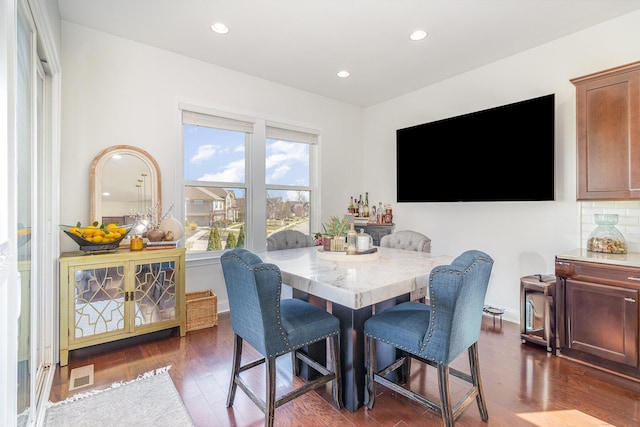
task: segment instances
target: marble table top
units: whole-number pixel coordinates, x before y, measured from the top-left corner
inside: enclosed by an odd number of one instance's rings
[[[339,259],[324,259],[318,256],[320,246],[257,253],[263,261],[277,265],[282,272],[283,283],[296,289],[353,309],[360,309],[428,286],[429,274],[434,267],[451,263],[455,257],[451,256],[389,248],[378,248],[380,255],[366,261],[350,259],[361,255],[346,256]]]

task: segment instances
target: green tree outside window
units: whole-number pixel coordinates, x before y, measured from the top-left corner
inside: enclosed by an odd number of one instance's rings
[[[225,249],[232,249],[236,247],[237,247],[236,238],[235,234],[233,232],[229,232],[226,243]]]
[[[215,228],[210,228],[209,235],[208,243],[207,247],[207,251],[222,250],[222,243],[220,233],[218,227],[213,227]]]
[[[245,239],[244,225],[241,225],[240,228],[236,245],[235,247],[239,248],[243,248],[245,245],[244,241]]]

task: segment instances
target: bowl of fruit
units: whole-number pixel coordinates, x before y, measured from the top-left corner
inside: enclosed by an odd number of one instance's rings
[[[79,245],[79,249],[85,251],[100,251],[117,249],[120,243],[132,229],[133,224],[121,225],[111,223],[109,224],[100,224],[97,222],[83,227],[79,221],[75,226],[60,225],[60,229]]]

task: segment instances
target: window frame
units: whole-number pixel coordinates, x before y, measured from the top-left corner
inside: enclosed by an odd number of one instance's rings
[[[320,128],[278,119],[274,120],[254,114],[246,114],[220,109],[213,109],[186,103],[178,103],[180,141],[178,151],[179,157],[182,161],[178,163],[176,192],[181,208],[178,215],[183,224],[185,220],[185,187],[189,185],[202,185],[202,181],[188,181],[184,179],[184,125],[182,116],[184,111],[213,116],[224,119],[237,120],[253,123],[253,132],[245,137],[245,184],[222,182],[206,182],[209,187],[245,188],[245,248],[255,252],[266,252],[266,236],[267,216],[266,207],[268,190],[301,190],[310,192],[310,210],[309,214],[310,234],[313,235],[320,225],[320,184],[318,175],[320,160]],[[278,128],[290,137],[307,135],[310,139],[306,141],[282,140],[309,144],[309,186],[280,185],[266,184],[266,147],[268,127]],[[219,258],[225,250],[194,252],[186,254],[187,260],[203,260]]]

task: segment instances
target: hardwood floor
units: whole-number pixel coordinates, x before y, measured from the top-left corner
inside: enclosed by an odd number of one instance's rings
[[[561,357],[550,356],[543,347],[532,344],[521,344],[518,325],[508,322],[493,324],[492,318],[488,316],[483,319],[482,335],[479,343],[480,367],[489,415],[489,422],[481,422],[476,404],[472,404],[457,421],[456,426],[599,426],[612,425],[620,427],[640,425],[640,385]],[[149,370],[171,365],[170,374],[196,426],[263,426],[263,415],[239,388],[234,405],[227,409],[225,405],[233,347],[233,335],[227,313],[221,313],[217,327],[190,332],[183,338],[170,334],[157,334],[141,342],[120,342],[71,352],[69,366],[57,367],[50,400],[56,402],[78,393],[109,387],[113,382],[130,380]],[[434,413],[379,385],[374,409],[361,408],[354,413],[336,408],[332,401],[329,387],[321,388],[275,409],[275,426],[408,426],[441,425],[441,419]],[[436,371],[413,364],[410,385],[417,390],[421,388],[435,398],[437,391]],[[94,364],[94,384],[70,392],[68,388],[71,369]],[[290,357],[286,356],[278,360],[278,392],[283,392],[302,381],[291,374]],[[255,390],[264,389],[264,372],[259,368],[249,379]],[[259,356],[247,343],[243,356],[248,360]],[[453,364],[468,372],[466,358],[461,357]],[[459,390],[455,378],[452,382],[455,399]]]

